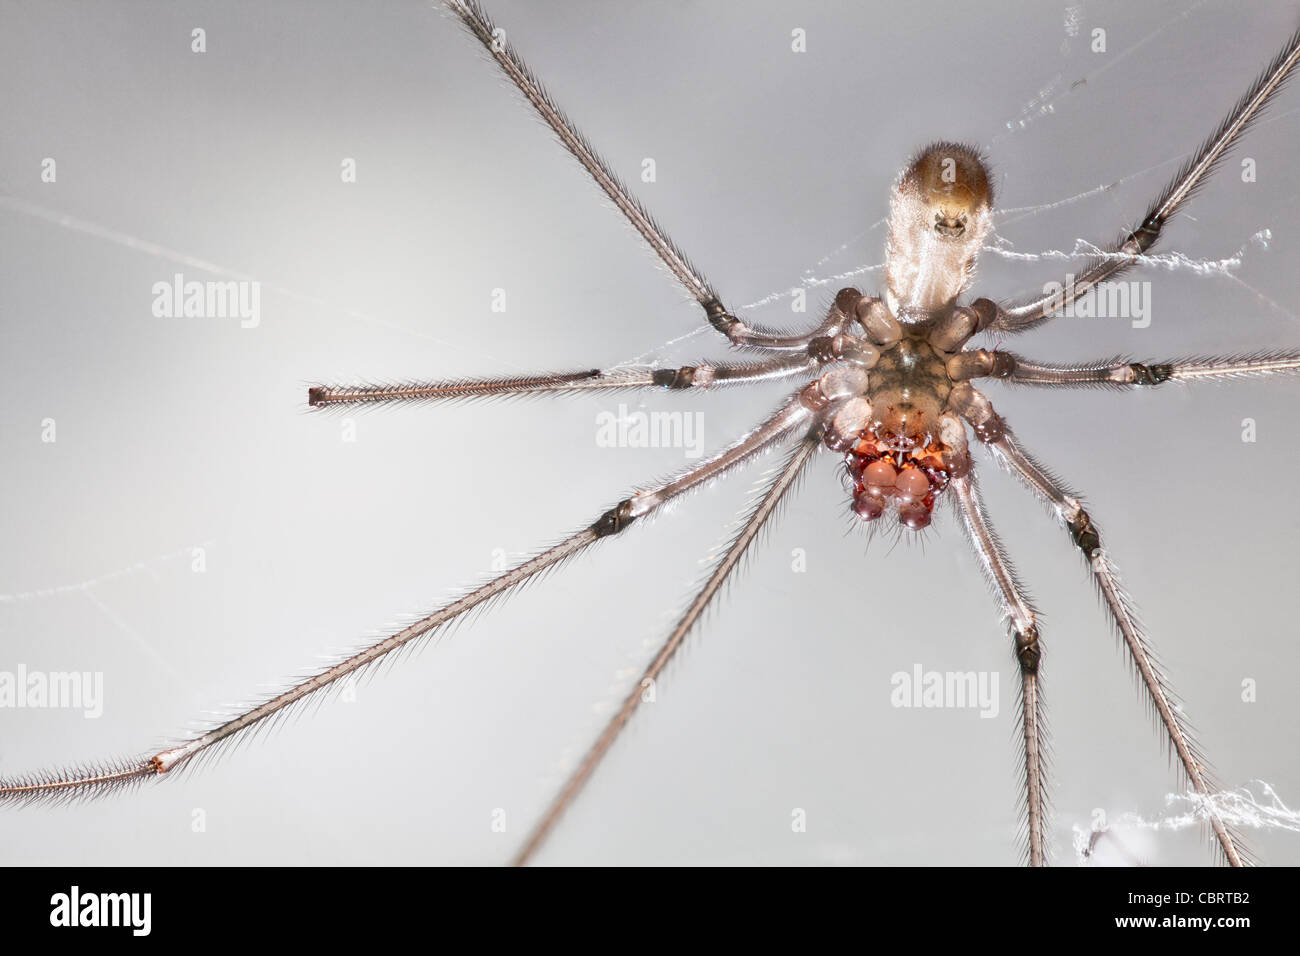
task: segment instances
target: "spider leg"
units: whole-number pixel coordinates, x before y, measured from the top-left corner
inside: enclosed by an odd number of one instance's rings
[[[1300,352],[1271,351],[1246,355],[1182,359],[1157,363],[1148,362],[1140,363],[1121,358],[1068,365],[1047,365],[1027,360],[1011,352],[977,349],[960,353],[948,361],[948,373],[955,380],[991,377],[1017,384],[1053,387],[1094,386],[1120,388],[1155,386],[1169,381],[1217,380],[1257,375],[1300,371]]]
[[[688,259],[606,163],[549,94],[521,57],[505,39],[505,32],[498,29],[477,0],[445,0],[446,4],[485,48],[503,72],[607,196],[648,244],[669,271],[703,308],[711,325],[738,346],[787,350],[804,348],[815,335],[828,334],[824,329],[803,335],[790,335],[749,326],[731,313],[703,275]]]
[[[458,16],[469,31],[485,48],[508,78],[528,101],[569,151],[651,247],[668,269],[703,307],[719,301],[710,285],[609,168],[587,139],[566,116],[512,46],[505,41],[505,30],[498,30],[477,0],[447,0],[447,6]]]
[[[754,327],[727,313],[714,323],[733,345],[737,347],[779,351],[802,351],[819,338],[836,336],[847,322],[846,315],[852,314],[854,303],[863,296],[856,289],[848,288],[837,294],[836,306],[822,323],[810,332],[789,333]],[[841,311],[838,307],[842,301],[848,306]]]
[[[1078,498],[1020,448],[1003,420],[997,415],[987,398],[965,383],[954,388],[949,404],[973,427],[978,438],[990,447],[994,455],[1055,511],[1084,557],[1116,629],[1143,684],[1167,736],[1192,787],[1200,796],[1208,798],[1218,790],[1207,767],[1208,762],[1182,721],[1182,708],[1168,683],[1130,601],[1119,581],[1117,570],[1102,547],[1100,532]],[[1208,819],[1226,861],[1232,866],[1244,866],[1242,840],[1221,818],[1207,798],[1205,805]]]
[[[1155,244],[1168,221],[1205,181],[1245,131],[1256,119],[1300,63],[1300,31],[1296,31],[1279,55],[1268,65],[1225,119],[1184,165],[1147,212],[1138,228],[1128,233],[1063,289],[1018,305],[998,308],[994,329],[1010,333],[1028,329],[1044,321],[1095,286],[1124,272]]]
[[[308,389],[308,402],[312,407],[369,406],[489,398],[545,393],[605,392],[638,388],[703,389],[722,384],[744,384],[792,377],[811,372],[831,362],[845,362],[867,368],[875,365],[880,353],[878,347],[859,337],[839,333],[848,317],[836,304],[819,330],[835,333],[801,338],[801,350],[754,363],[704,363],[672,369],[628,368],[544,374],[496,379],[464,379],[451,381],[368,384],[338,386],[320,385]],[[856,290],[845,290],[836,301],[846,298],[865,301]]]
[[[512,861],[512,866],[522,866],[528,863],[552,831],[563,814],[576,798],[641,703],[645,688],[657,680],[703,612],[795,482],[819,444],[820,437],[816,430],[796,447],[781,470],[766,487],[762,496],[701,589],[696,595],[636,684],[631,689],[622,704],[555,797]]]
[[[1039,684],[1042,650],[1034,607],[1025,595],[1000,541],[988,523],[973,471],[953,479],[951,485],[956,495],[956,506],[975,552],[998,595],[1014,641],[1014,650],[1020,673],[1020,726],[1024,751],[1024,805],[1028,835],[1029,862],[1031,866],[1046,866],[1046,736],[1042,698]]]
[[[437,382],[417,382],[339,386],[312,386],[308,392],[308,402],[312,407],[369,406],[489,398],[546,393],[568,394],[657,388],[673,390],[702,389],[725,384],[745,384],[791,377],[816,369],[823,361],[805,351],[802,355],[784,356],[761,362],[744,364],[702,362],[698,365],[659,369],[633,368],[585,371],[493,379],[465,379]]]
[[[815,405],[825,403],[815,382],[785,402],[776,413],[743,438],[693,468],[651,488],[640,490],[603,513],[593,523],[396,633],[368,645],[269,698],[234,715],[196,737],[153,754],[53,769],[12,777],[0,777],[0,803],[53,802],[100,794],[131,786],[189,764],[197,756],[272,718],[283,716],[290,708],[381,660],[394,651],[406,647],[573,556],[599,540],[618,534],[635,520],[650,515],[672,499],[728,472],[792,433],[809,426]]]

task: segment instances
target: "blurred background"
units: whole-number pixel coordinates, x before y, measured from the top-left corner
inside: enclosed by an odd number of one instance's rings
[[[602,447],[598,416],[627,411],[700,413],[706,449],[724,444],[770,412],[789,386],[312,414],[304,403],[308,383],[484,375],[725,357],[720,338],[451,16],[430,3],[73,3],[0,1],[0,302],[0,669],[103,674],[103,711],[0,708],[0,775],[150,750],[224,712],[587,523],[634,487],[691,463],[684,448]],[[1108,242],[1131,224],[1300,23],[1300,11],[1278,2],[1034,3],[492,2],[488,9],[548,88],[734,308],[765,325],[809,326],[843,284],[878,289],[890,180],[913,150],[936,138],[976,143],[990,155],[1001,209],[977,294],[1016,298],[1078,269],[1077,241]],[[824,455],[538,858],[543,863],[1011,864],[1018,861],[1014,665],[995,605],[948,509],[919,543],[868,539],[849,519],[834,456]],[[0,812],[0,858],[11,863],[503,863],[670,627],[769,458],[590,552],[445,637],[191,773],[97,802]],[[1025,444],[1086,496],[1220,779],[1270,805],[1299,803],[1295,556],[1298,381],[1278,379],[1132,393],[989,391]],[[1122,318],[1065,319],[1016,340],[1014,349],[1040,360],[1229,353],[1299,345],[1300,91],[1287,89],[1157,247],[1182,257],[1130,273],[1150,291],[1150,327]],[[1070,865],[1075,827],[1177,816],[1177,780],[1073,545],[1025,491],[989,466],[983,484],[992,515],[1042,612],[1053,749],[1053,858]],[[892,707],[890,675],[916,668],[1000,675],[999,712]],[[184,279],[260,281],[259,319],[156,316],[154,285]],[[1208,864],[1213,856],[1195,825],[1179,830],[1120,828],[1115,860]],[[1264,863],[1300,863],[1300,834],[1275,826],[1247,833]]]

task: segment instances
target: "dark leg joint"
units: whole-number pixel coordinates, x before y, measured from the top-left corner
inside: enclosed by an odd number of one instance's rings
[[[659,369],[654,371],[652,375],[652,383],[657,386],[673,389],[682,389],[691,387],[694,383],[694,378],[697,368],[692,366],[684,366],[679,369]]]
[[[1000,351],[994,351],[992,364],[990,372],[990,377],[1001,379],[1009,378],[1017,369],[1017,362],[1015,357],[1012,353]]]
[[[1154,386],[1169,380],[1172,375],[1172,364],[1160,364],[1148,365],[1140,363],[1131,363],[1130,367],[1134,374],[1134,384],[1140,386]]]
[[[611,536],[621,531],[634,521],[636,516],[631,514],[632,499],[625,499],[602,515],[597,520],[591,527],[598,538]]]
[[[325,403],[326,389],[317,385],[316,387],[310,387],[308,391],[308,401],[310,406],[315,407],[319,407]]]
[[[1036,627],[1031,627],[1023,632],[1018,630],[1014,632],[1016,657],[1023,673],[1034,675],[1038,673],[1042,655],[1042,651]]]
[[[853,287],[845,287],[836,294],[834,305],[845,317],[853,315],[858,303],[863,297],[861,291]]]
[[[1068,527],[1072,537],[1076,544],[1087,557],[1091,558],[1101,547],[1099,534],[1086,511],[1080,509],[1076,516],[1068,522]]]
[[[1153,215],[1147,218],[1138,229],[1125,238],[1124,246],[1134,245],[1136,253],[1143,253],[1154,245],[1158,238],[1163,224],[1162,220]]]
[[[710,324],[717,330],[725,334],[738,323],[737,319],[726,311],[722,304],[716,300],[711,300],[703,305]]]
[[[945,469],[950,479],[958,479],[966,477],[971,471],[971,458],[968,451],[964,449],[948,449],[942,453],[942,461]]]
[[[975,332],[983,331],[993,325],[998,316],[999,308],[993,301],[987,298],[978,298],[970,306],[977,316],[977,323]]]
[[[822,363],[828,362],[835,357],[834,340],[829,336],[817,336],[811,340],[807,348],[807,352],[810,357]]]
[[[995,413],[979,423],[972,422],[972,428],[977,438],[984,443],[996,443],[1004,437],[1006,432],[1004,419]]]

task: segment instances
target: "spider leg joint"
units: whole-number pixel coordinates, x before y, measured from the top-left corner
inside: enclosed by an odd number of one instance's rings
[[[653,372],[652,381],[654,385],[672,389],[681,389],[690,388],[694,383],[694,379],[697,368],[693,366],[684,366],[678,369],[658,369]]]
[[[1023,673],[1037,674],[1042,656],[1042,649],[1040,644],[1038,631],[1036,625],[1030,625],[1022,630],[1017,628],[1014,633],[1016,656]]]
[[[632,510],[632,498],[624,500],[600,516],[591,527],[597,538],[607,537],[616,534],[621,531],[634,521],[637,516]]]
[[[1086,556],[1091,558],[1099,551],[1101,546],[1100,535],[1087,512],[1080,508],[1076,514],[1068,520],[1068,528],[1075,543]]]

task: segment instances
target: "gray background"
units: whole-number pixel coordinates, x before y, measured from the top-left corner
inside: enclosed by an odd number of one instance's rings
[[[66,711],[0,711],[0,774],[145,750],[478,578],[499,548],[515,557],[584,524],[635,485],[685,464],[681,450],[596,447],[595,416],[621,399],[595,398],[401,409],[357,416],[357,442],[340,441],[341,418],[304,413],[304,384],[331,379],[428,377],[590,367],[640,356],[675,363],[726,352],[708,333],[662,348],[700,325],[700,315],[450,18],[427,4],[4,4],[0,6],[0,220],[0,441],[4,450],[0,625],[4,667],[103,671],[107,698],[99,721]],[[535,3],[495,0],[490,10],[559,100],[735,307],[792,286],[810,266],[819,277],[881,262],[889,181],[909,152],[933,138],[965,139],[989,149],[1002,208],[1041,207],[999,218],[998,233],[1022,252],[1069,249],[1077,238],[1107,241],[1132,220],[1286,39],[1298,14],[1279,3]],[[544,862],[1012,863],[1017,860],[1011,654],[975,563],[946,509],[922,545],[893,547],[850,528],[834,460],[823,456],[753,562],[693,639],[545,851]],[[502,862],[659,640],[766,460],[597,550],[358,687],[355,702],[330,700],[189,775],[90,805],[0,812],[0,859],[13,863]],[[1222,779],[1233,787],[1261,778],[1299,803],[1294,566],[1297,380],[1275,380],[1137,394],[992,392],[1024,441],[1086,494]],[[1231,277],[1149,268],[1155,319],[1145,331],[1115,319],[1063,320],[1015,343],[1033,357],[1081,360],[1127,350],[1149,358],[1297,344],[1300,92],[1291,88],[1172,229],[1159,250],[1220,260],[1271,228]],[[1055,857],[1071,863],[1070,832],[1095,810],[1159,817],[1175,780],[1080,563],[1063,534],[1008,477],[985,473],[992,513],[1043,611],[1054,750]],[[263,281],[262,326],[150,315],[154,281],[216,278],[173,252]],[[916,665],[1000,672],[1002,714],[891,708],[889,675]],[[779,386],[698,396],[648,395],[644,408],[702,410],[710,448],[741,432],[785,394]],[[1033,292],[1071,266],[985,256],[977,289],[998,298]],[[1151,863],[1210,861],[1195,829],[1131,841]],[[791,315],[787,298],[748,313],[771,324],[813,321],[840,281],[813,290],[808,316]],[[1300,861],[1296,833],[1251,834],[1266,863]],[[185,549],[205,542],[207,573],[193,574]],[[1088,51],[1092,28],[1108,30],[1108,54]],[[491,288],[507,288],[507,314],[489,312]],[[207,29],[207,54],[189,52],[192,27]],[[639,183],[641,158],[657,160],[658,182]],[[1240,157],[1257,160],[1258,182],[1240,182]],[[45,156],[58,159],[57,185],[38,179]],[[359,182],[340,183],[342,158],[357,159]],[[807,30],[808,53],[790,52],[792,28]],[[57,444],[39,441],[45,417],[57,419]],[[794,807],[807,811],[808,832],[790,832]],[[1245,417],[1257,420],[1258,442],[1239,440]],[[490,831],[493,808],[506,810],[507,833]],[[792,573],[792,549],[806,550],[808,572]],[[1258,703],[1240,701],[1246,678],[1258,681]],[[12,595],[87,582],[40,598]]]

